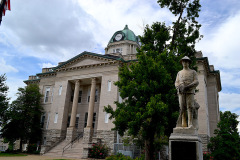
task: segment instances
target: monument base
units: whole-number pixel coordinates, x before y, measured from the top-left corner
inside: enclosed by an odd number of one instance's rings
[[[203,160],[202,145],[201,139],[199,136],[198,137],[197,130],[192,128],[188,128],[176,127],[178,128],[174,128],[174,130],[169,139],[169,160],[178,160],[182,159],[187,160]]]

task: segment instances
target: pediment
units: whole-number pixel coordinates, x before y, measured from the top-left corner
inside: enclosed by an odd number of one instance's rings
[[[92,53],[86,52],[84,52],[80,54],[65,62],[64,62],[57,67],[56,66],[56,71],[65,70],[65,71],[68,70],[83,68],[93,66],[98,66],[115,63],[117,62],[119,57],[108,55],[103,55]]]
[[[91,58],[87,58],[89,57],[85,58],[84,58],[77,61],[73,63],[66,66],[66,68],[79,67],[81,66],[92,65],[103,63],[107,62],[105,60],[101,60],[97,59],[98,60]]]

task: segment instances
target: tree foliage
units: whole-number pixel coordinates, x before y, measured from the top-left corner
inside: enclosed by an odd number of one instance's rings
[[[7,98],[8,87],[5,82],[6,82],[7,78],[6,78],[5,74],[1,75],[0,76],[0,125],[2,125],[4,121],[4,118],[6,113],[7,107],[8,109],[9,98]]]
[[[6,117],[7,120],[2,129],[3,137],[7,139],[9,141],[14,141],[18,139],[20,139],[21,145],[24,141],[28,141],[30,143],[35,143],[41,139],[40,117],[41,117],[42,112],[42,108],[40,104],[41,94],[40,94],[38,85],[34,84],[30,84],[24,88],[20,88],[18,89],[17,98],[16,100],[12,102],[8,109]]]
[[[193,58],[196,51],[195,50],[195,43],[203,37],[200,34],[199,30],[201,26],[196,19],[199,15],[200,10],[201,6],[199,0],[158,0],[159,5],[163,8],[165,7],[169,9],[169,11],[177,17],[177,21],[173,22],[172,31],[171,47],[169,48],[176,50],[176,51],[180,56],[182,53],[186,53],[189,57]]]
[[[239,116],[234,113],[229,112],[231,111],[225,111],[224,113],[220,112],[220,121],[217,126],[219,128],[214,131],[214,133],[216,136],[211,138],[208,147],[210,149],[211,153],[214,158],[214,160],[239,160],[240,158],[240,139],[237,127],[239,123],[237,119],[238,117]]]
[[[183,56],[188,55],[195,63],[194,53],[196,52],[194,48],[196,43],[201,37],[199,33],[200,26],[196,20],[201,5],[200,5],[198,0],[159,0],[158,2],[161,7],[166,7],[177,17],[177,21],[173,22],[173,26],[168,26],[164,23],[157,22],[152,24],[152,26],[147,25],[143,35],[140,39],[142,44],[137,54],[137,61],[133,61],[120,67],[119,72],[120,80],[115,83],[119,89],[120,95],[124,100],[122,103],[116,102],[116,111],[110,106],[105,107],[105,111],[111,114],[110,118],[114,118],[115,129],[122,136],[126,131],[128,134],[136,137],[139,136],[145,141],[146,159],[153,159],[154,145],[154,139],[163,135],[169,136],[176,124],[178,113],[178,100],[174,83],[177,73],[181,68],[179,61]]]

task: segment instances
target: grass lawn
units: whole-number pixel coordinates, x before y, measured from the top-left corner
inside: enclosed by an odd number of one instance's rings
[[[50,160],[71,160],[69,159],[47,159]]]
[[[26,156],[28,155],[16,153],[0,153],[0,157],[15,157],[22,156]]]

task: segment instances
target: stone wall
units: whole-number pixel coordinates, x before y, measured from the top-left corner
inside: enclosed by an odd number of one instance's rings
[[[88,148],[89,148],[95,143],[99,143],[106,144],[109,148],[110,149],[110,153],[108,154],[113,154],[114,152],[114,143],[116,143],[117,135],[115,131],[107,130],[97,130],[97,132],[92,133],[91,129],[87,128],[84,129],[83,144],[83,154],[82,158],[84,158],[84,159],[88,157]]]
[[[66,130],[62,130],[53,129],[49,130],[44,130],[43,133],[43,140],[45,136],[46,138],[46,144],[43,144],[41,147],[41,154],[43,154],[50,150],[50,149],[54,147],[58,144],[63,140],[65,139],[66,135]]]
[[[208,135],[204,134],[199,134],[200,138],[201,136],[202,144],[202,151],[204,152],[208,151],[207,146],[208,142],[209,144],[210,137]]]
[[[99,143],[97,142],[101,141],[101,143],[106,144],[110,149],[110,153],[113,153],[114,145],[115,142],[116,144],[117,134],[115,131],[103,130],[97,130],[97,131],[94,135],[93,139],[93,143]]]

